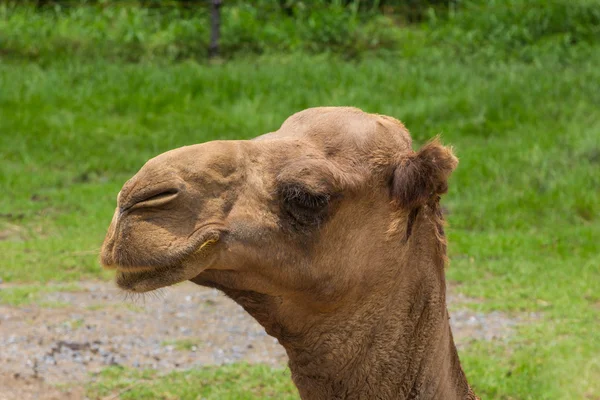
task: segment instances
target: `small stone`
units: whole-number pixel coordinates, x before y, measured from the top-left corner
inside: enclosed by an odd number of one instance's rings
[[[56,361],[54,357],[49,355],[45,355],[47,356],[44,356],[44,363],[50,365],[56,365]]]

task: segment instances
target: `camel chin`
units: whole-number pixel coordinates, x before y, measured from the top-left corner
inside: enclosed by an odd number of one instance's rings
[[[144,293],[158,289],[178,283],[187,279],[182,272],[180,268],[176,267],[168,267],[170,268],[158,269],[154,268],[150,270],[144,270],[133,272],[131,270],[125,271],[117,269],[115,277],[115,282],[118,287],[126,292],[137,293]]]

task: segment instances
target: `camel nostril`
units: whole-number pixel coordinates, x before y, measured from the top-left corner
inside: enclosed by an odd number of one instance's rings
[[[173,198],[177,195],[179,191],[176,189],[170,189],[154,194],[148,196],[142,200],[138,201],[138,204],[142,203],[160,201],[168,199],[169,200]]]
[[[129,210],[134,209],[145,207],[157,207],[165,204],[175,199],[179,195],[179,190],[174,188],[163,190],[157,190],[150,192],[144,194],[140,196],[135,196],[124,206],[120,207],[120,214],[124,213],[124,212]]]

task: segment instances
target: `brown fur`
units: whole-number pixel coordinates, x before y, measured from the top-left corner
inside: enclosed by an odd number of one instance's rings
[[[476,399],[463,374],[451,333],[445,299],[444,265],[446,249],[439,199],[447,190],[447,178],[458,162],[450,150],[435,140],[414,153],[409,134],[400,122],[390,117],[368,114],[355,108],[310,108],[287,119],[279,130],[248,141],[216,141],[169,151],[151,160],[123,187],[102,251],[101,262],[108,268],[116,269],[118,286],[131,292],[144,292],[186,280],[219,289],[241,305],[284,346],[289,356],[292,376],[303,399]]]
[[[424,205],[432,200],[436,200],[439,195],[446,193],[448,189],[447,182],[449,176],[456,167],[458,162],[451,149],[443,147],[436,138],[417,152],[406,156],[395,170],[392,187],[392,193],[402,207],[412,209]]]

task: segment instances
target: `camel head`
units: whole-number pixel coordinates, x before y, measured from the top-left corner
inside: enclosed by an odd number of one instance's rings
[[[218,288],[239,303],[287,348],[293,377],[304,399],[347,398],[342,393],[360,393],[351,398],[398,398],[393,394],[433,390],[444,398],[473,398],[457,360],[445,303],[444,261],[446,252],[439,198],[447,189],[447,179],[458,163],[451,151],[434,140],[415,152],[408,132],[398,120],[352,108],[311,108],[289,117],[278,130],[250,140],[216,141],[171,150],[148,161],[117,195],[117,206],[101,251],[101,264],[116,271],[116,284],[125,291],[141,293],[188,280],[200,285]],[[387,384],[364,385],[365,380]],[[425,353],[416,350],[425,348],[432,350]]]
[[[168,151],[148,161],[135,176],[125,183],[117,198],[117,206],[102,248],[101,261],[105,268],[116,269],[116,282],[120,288],[133,292],[145,292],[187,280],[225,290],[251,292],[288,299],[300,299],[321,307],[330,307],[347,295],[358,292],[391,272],[377,269],[389,264],[374,261],[394,257],[405,248],[416,223],[415,210],[434,205],[447,187],[445,181],[457,162],[450,150],[433,141],[416,154],[411,148],[411,139],[403,125],[393,118],[365,113],[357,109],[329,107],[309,109],[289,117],[278,131],[249,140],[209,142]]]

